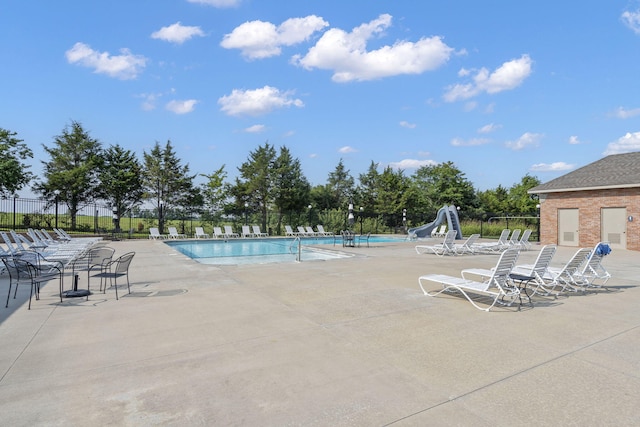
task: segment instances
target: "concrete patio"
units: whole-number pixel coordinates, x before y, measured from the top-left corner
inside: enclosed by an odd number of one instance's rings
[[[216,267],[198,264],[159,241],[108,242],[119,254],[136,251],[130,271],[132,292],[117,301],[113,290],[59,303],[57,283],[49,282],[27,311],[28,289],[24,286],[8,308],[0,307],[0,413],[5,426],[98,426],[208,426],[212,425],[307,426],[395,426],[640,425],[640,273],[638,252],[615,250],[603,262],[612,275],[609,291],[557,298],[534,298],[534,308],[498,307],[489,313],[479,311],[463,298],[453,296],[425,297],[416,283],[418,276],[429,272],[456,274],[463,268],[494,266],[498,258],[494,255],[443,257],[415,253],[415,242],[373,244],[370,248],[334,248],[355,253],[355,258],[299,263]],[[567,261],[576,249],[563,246],[554,257],[555,266]],[[532,263],[540,247],[521,254],[519,263]],[[6,299],[7,274],[0,277],[0,296]],[[80,287],[86,287],[86,276],[81,276]]]

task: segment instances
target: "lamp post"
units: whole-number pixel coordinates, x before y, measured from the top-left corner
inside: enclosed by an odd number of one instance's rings
[[[16,192],[13,196],[13,228],[15,231],[16,227],[16,203],[17,199],[19,196]]]
[[[245,213],[245,225],[248,225],[248,202],[246,202],[244,203]]]
[[[308,222],[311,227],[311,214],[312,206],[310,203],[308,206]]]
[[[538,219],[537,228],[538,242],[540,242],[541,241],[540,236],[540,229],[541,227],[540,222],[541,224],[540,211],[541,206],[542,205],[538,204],[536,206],[537,211],[537,215]]]
[[[162,234],[164,231],[164,219],[163,214],[164,216],[163,207],[163,201],[161,198],[159,201],[158,215],[159,225],[159,232]]]
[[[403,217],[402,219],[404,232],[408,231],[407,230],[407,225],[406,227],[407,221],[407,216],[406,218],[407,210],[406,208],[403,208],[402,215],[403,213]]]
[[[363,232],[363,216],[364,208],[362,206],[359,208],[360,214],[360,233],[362,236]]]
[[[59,197],[60,191],[56,189],[55,191],[54,189],[55,201],[55,227],[58,228],[58,209]]]
[[[355,220],[353,211],[354,207],[353,203],[350,199],[348,206],[348,221],[349,228],[350,230],[353,225]]]

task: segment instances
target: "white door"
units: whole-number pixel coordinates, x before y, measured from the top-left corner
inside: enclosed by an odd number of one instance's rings
[[[558,209],[558,245],[563,246],[579,246],[579,209]]]
[[[626,249],[626,233],[627,213],[626,208],[601,208],[601,241],[609,241],[611,248]]]

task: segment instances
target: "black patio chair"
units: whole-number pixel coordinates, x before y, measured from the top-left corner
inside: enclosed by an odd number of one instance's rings
[[[129,268],[130,264],[136,252],[128,252],[102,266],[100,273],[92,275],[91,277],[100,277],[100,288],[105,294],[107,283],[106,284],[108,278],[110,283],[115,289],[116,297],[117,301],[119,299],[118,294],[117,279],[120,277],[125,276],[127,281],[128,292],[130,295]]]

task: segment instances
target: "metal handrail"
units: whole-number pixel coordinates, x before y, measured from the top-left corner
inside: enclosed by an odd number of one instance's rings
[[[300,236],[296,236],[292,243],[290,244],[289,249],[290,253],[292,253],[293,255],[292,248],[297,241],[298,243],[298,249],[296,259],[297,263],[301,261],[301,240]]]

